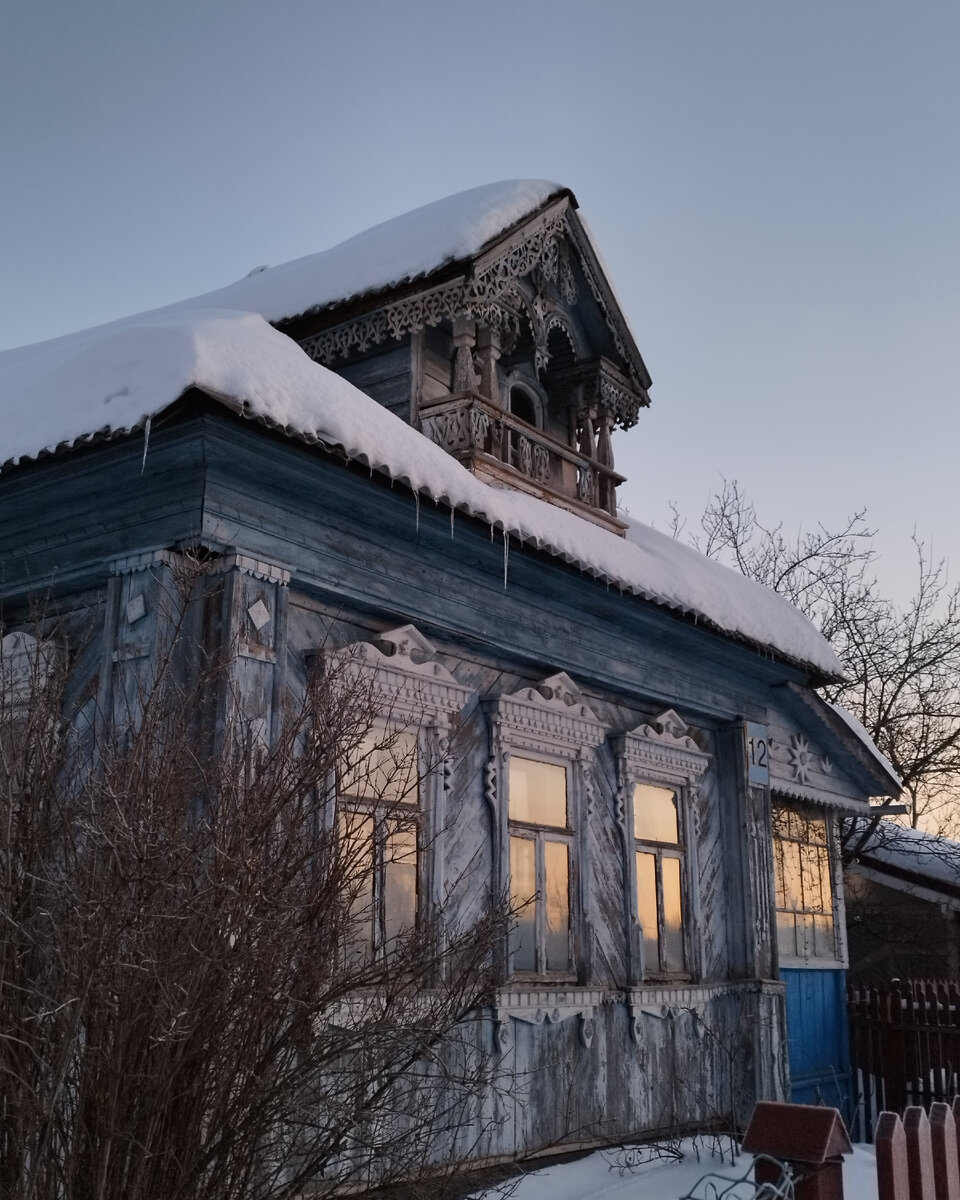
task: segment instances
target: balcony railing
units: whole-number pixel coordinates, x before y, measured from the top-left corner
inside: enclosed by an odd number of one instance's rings
[[[608,466],[567,445],[499,407],[474,392],[462,392],[421,407],[420,415],[422,432],[472,470],[474,474],[541,496],[621,534],[625,526],[616,518],[616,488],[625,478]]]

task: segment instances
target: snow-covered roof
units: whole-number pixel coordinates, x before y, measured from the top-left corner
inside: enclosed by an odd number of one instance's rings
[[[902,786],[902,781],[890,761],[878,748],[869,732],[854,714],[840,705],[832,702],[825,702],[830,709],[834,712],[849,729],[864,748],[890,778],[895,781],[898,787]]]
[[[493,239],[542,207],[549,199],[566,191],[560,184],[541,180],[512,180],[477,187],[434,202],[377,225],[329,249],[276,266],[256,270],[243,279],[190,301],[192,307],[231,308],[257,312],[273,323],[316,309],[320,309],[427,276],[447,264],[472,257]]]
[[[951,885],[960,885],[960,843],[948,838],[901,825],[883,818],[858,854],[859,863],[890,867],[928,880]],[[857,818],[857,829],[865,834],[870,824],[870,817]]]
[[[305,440],[336,449],[422,494],[478,518],[621,589],[696,618],[721,631],[827,675],[839,675],[841,666],[830,646],[798,610],[771,591],[649,527],[632,523],[627,541],[559,508],[528,495],[489,486],[477,479],[446,452],[333,372],[313,362],[295,342],[270,326],[260,313],[179,306],[0,355],[0,463],[16,462],[102,434],[119,434],[144,426],[194,385],[234,410]]]

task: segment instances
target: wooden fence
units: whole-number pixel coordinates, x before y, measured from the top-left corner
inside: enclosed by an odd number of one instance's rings
[[[879,984],[848,984],[851,1062],[857,1106],[853,1121],[854,1137],[870,1141],[878,1114],[884,1110],[901,1114],[910,1106],[929,1108],[933,1102],[951,1103],[960,1093],[960,983],[954,981],[902,980]]]

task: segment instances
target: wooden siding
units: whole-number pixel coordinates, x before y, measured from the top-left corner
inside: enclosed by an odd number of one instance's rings
[[[463,1033],[472,1053],[493,1056],[497,1075],[474,1117],[492,1121],[474,1153],[499,1156],[632,1134],[714,1123],[746,1113],[755,1098],[784,1095],[784,989],[773,977],[769,791],[745,788],[739,721],[745,717],[783,726],[780,682],[803,682],[798,671],[512,542],[505,584],[503,538],[479,522],[427,504],[336,458],[212,410],[155,428],[145,463],[141,438],[116,441],[0,476],[0,500],[23,528],[1,530],[9,621],[27,587],[57,590],[56,606],[80,627],[79,593],[91,598],[87,626],[100,642],[84,661],[86,685],[97,691],[100,710],[122,717],[124,703],[149,677],[163,590],[170,582],[162,547],[202,545],[222,556],[198,618],[204,637],[240,647],[229,688],[238,708],[219,712],[220,721],[242,719],[266,737],[285,698],[302,692],[308,657],[410,622],[435,644],[438,660],[469,696],[450,737],[446,813],[436,835],[445,870],[440,889],[454,919],[468,920],[482,909],[494,876],[493,803],[486,787],[491,737],[484,701],[531,686],[562,669],[573,678],[608,737],[576,761],[590,772],[592,789],[577,830],[588,910],[580,914],[576,979],[521,984],[507,980],[495,1004]],[[634,978],[637,938],[626,867],[633,833],[624,829],[613,736],[655,720],[666,708],[676,709],[710,760],[693,795],[687,831],[686,913],[691,936],[690,978],[664,984]],[[260,603],[271,617],[260,629],[250,612]],[[144,614],[131,621],[128,604],[143,595]]]
[[[338,364],[337,373],[408,423],[411,419],[412,380],[410,340],[409,335],[396,342],[391,341],[385,348],[370,351],[363,356]]]

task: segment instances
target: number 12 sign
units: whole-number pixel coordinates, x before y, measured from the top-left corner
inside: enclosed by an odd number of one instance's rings
[[[747,765],[748,784],[769,785],[769,740],[767,726],[752,722],[744,722],[745,753]]]

